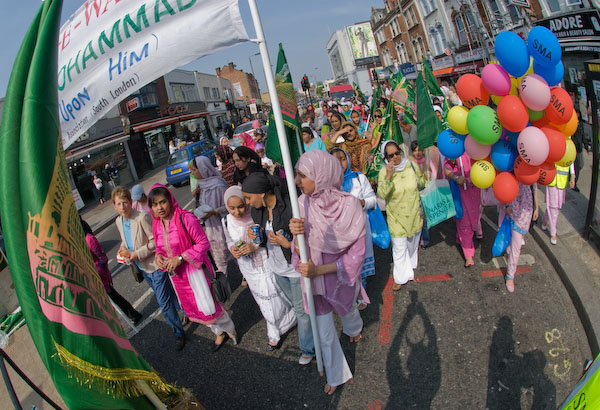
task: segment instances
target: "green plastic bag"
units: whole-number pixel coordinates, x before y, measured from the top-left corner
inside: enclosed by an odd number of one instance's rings
[[[426,187],[420,193],[421,199],[427,222],[427,227],[428,229],[456,215],[453,199],[448,181],[444,179],[439,180],[433,180],[428,182]]]
[[[598,356],[590,367],[588,368],[571,393],[558,409],[562,410],[571,410],[598,409],[600,405],[600,356]]]

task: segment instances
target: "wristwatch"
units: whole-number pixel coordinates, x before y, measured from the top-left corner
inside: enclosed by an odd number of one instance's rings
[[[178,258],[181,263],[185,262],[184,261],[184,259],[182,255],[179,255]]]

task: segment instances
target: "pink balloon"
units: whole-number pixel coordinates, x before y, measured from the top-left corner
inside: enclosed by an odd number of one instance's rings
[[[464,144],[465,150],[471,159],[476,160],[481,160],[487,158],[491,151],[492,145],[485,145],[481,144],[474,139],[471,135],[467,135]]]
[[[498,96],[503,96],[508,95],[511,89],[511,80],[509,74],[498,64],[491,63],[485,66],[482,71],[481,74],[482,81],[484,85],[491,94]]]
[[[540,76],[536,74],[529,74],[522,79],[519,88],[519,93],[522,100],[525,105],[532,110],[537,111],[542,111],[548,106],[551,96],[551,91],[546,81]]]
[[[525,162],[531,165],[540,165],[546,161],[549,153],[549,145],[548,140],[544,133],[539,128],[532,126],[525,128],[519,135],[517,142],[517,147],[519,154]]]

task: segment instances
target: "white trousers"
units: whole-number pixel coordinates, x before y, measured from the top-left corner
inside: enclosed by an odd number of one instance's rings
[[[235,326],[233,322],[226,311],[224,311],[222,316],[218,320],[212,324],[208,325],[208,326],[213,333],[218,336],[225,332],[231,335],[235,334]]]
[[[317,322],[320,338],[321,351],[328,384],[333,387],[338,386],[343,384],[352,378],[352,374],[350,370],[339,340],[333,317],[333,312],[317,316]]]
[[[358,336],[361,332],[363,328],[363,322],[358,309],[358,305],[355,301],[351,311],[344,316],[341,316],[342,325],[342,329],[343,333],[350,337],[354,337]]]
[[[421,231],[420,231],[411,237],[392,237],[392,247],[394,267],[393,272],[394,282],[397,284],[404,284],[411,280],[414,280],[414,269],[416,269],[418,265],[418,250],[420,239]]]

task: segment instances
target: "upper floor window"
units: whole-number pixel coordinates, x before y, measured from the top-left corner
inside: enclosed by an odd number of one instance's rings
[[[172,90],[173,92],[174,102],[190,102],[198,100],[195,90],[195,85],[191,84],[171,83]]]

